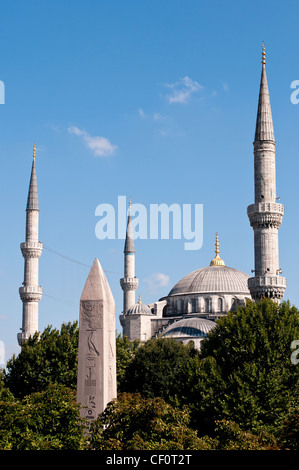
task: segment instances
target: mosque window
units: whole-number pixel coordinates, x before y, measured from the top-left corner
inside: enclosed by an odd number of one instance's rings
[[[196,299],[192,299],[192,313],[196,313],[197,311],[197,301]]]
[[[218,298],[218,312],[223,312],[223,300],[222,298]]]
[[[210,312],[210,300],[211,299],[207,298],[205,300],[205,312]]]

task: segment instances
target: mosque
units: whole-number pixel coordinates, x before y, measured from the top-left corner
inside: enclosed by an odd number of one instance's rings
[[[135,275],[135,251],[130,211],[128,216],[127,231],[124,252],[124,277],[120,281],[124,293],[123,312],[120,319],[124,334],[131,340],[138,339],[143,342],[158,335],[176,338],[184,343],[192,342],[196,348],[200,348],[200,342],[215,325],[215,320],[241,305],[245,305],[246,299],[258,300],[265,296],[278,302],[282,299],[286,286],[286,279],[280,275],[278,241],[278,232],[284,212],[284,206],[277,202],[276,191],[275,142],[272,117],[265,65],[265,49],[263,45],[261,77],[254,144],[254,168],[255,202],[247,207],[247,212],[254,234],[255,269],[253,278],[236,268],[226,266],[219,254],[219,242],[217,233],[215,256],[211,261],[209,266],[200,268],[188,274],[178,281],[166,296],[148,305],[142,303],[140,297],[136,305],[135,300],[135,292],[138,286],[138,280]]]
[[[159,335],[163,337],[173,337],[184,343],[192,342],[195,348],[200,348],[200,343],[211,329],[215,327],[216,319],[234,310],[240,305],[245,305],[247,298],[256,301],[264,297],[270,298],[278,302],[282,299],[286,288],[286,278],[282,277],[279,263],[278,232],[284,213],[284,206],[278,202],[276,191],[275,142],[265,63],[265,49],[263,45],[261,77],[254,143],[254,184],[255,190],[254,203],[248,206],[247,211],[249,221],[254,233],[254,246],[255,264],[252,277],[236,268],[226,266],[220,256],[218,234],[216,235],[215,254],[209,266],[200,268],[186,275],[178,281],[166,296],[148,305],[143,304],[140,297],[136,304],[135,295],[139,281],[135,274],[135,248],[130,208],[129,209],[124,254],[124,276],[120,281],[123,292],[123,309],[120,319],[124,334],[131,340],[137,339],[143,342]],[[38,264],[43,248],[38,236],[38,222],[39,212],[35,160],[35,149],[26,210],[26,241],[20,245],[25,262],[23,286],[18,290],[23,304],[23,316],[21,332],[17,335],[20,347],[28,337],[38,330],[38,304],[42,296],[42,289],[38,282]]]

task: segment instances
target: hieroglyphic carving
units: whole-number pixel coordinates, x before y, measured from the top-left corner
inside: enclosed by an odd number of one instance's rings
[[[87,401],[86,417],[90,419],[95,419],[95,410],[96,406],[95,402],[96,390],[96,373],[95,371],[98,357],[100,356],[99,347],[96,342],[96,330],[103,328],[103,302],[100,300],[83,300],[81,303],[82,320],[83,324],[86,328],[86,348],[85,365],[86,369],[85,390],[86,401]]]
[[[81,300],[82,312],[82,316],[83,324],[88,324],[89,329],[95,330],[103,327],[103,300]]]
[[[77,401],[82,404],[80,415],[94,421],[104,409],[107,403],[116,397],[116,379],[115,326],[115,306],[113,297],[109,286],[102,269],[97,259],[96,259],[92,267],[85,285],[80,301],[80,318],[79,333],[78,366]]]

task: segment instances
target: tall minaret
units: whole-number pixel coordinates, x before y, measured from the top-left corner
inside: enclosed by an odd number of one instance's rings
[[[138,286],[139,281],[135,274],[135,252],[133,232],[131,217],[131,198],[129,204],[129,211],[127,224],[126,237],[124,249],[124,278],[120,279],[120,283],[122,288],[124,292],[123,299],[123,314],[125,315],[129,307],[135,304],[135,292]]]
[[[250,223],[254,231],[254,241],[255,263],[254,276],[248,280],[248,286],[252,297],[256,302],[263,297],[270,298],[279,302],[283,297],[286,286],[286,279],[280,276],[281,271],[279,263],[278,230],[282,222],[284,211],[284,206],[277,202],[276,189],[275,148],[275,142],[270,102],[265,65],[265,47],[263,43],[261,78],[254,145],[254,173],[255,203],[249,206],[247,211]]]
[[[43,249],[43,245],[39,240],[38,231],[39,233],[39,209],[37,185],[35,158],[35,146],[34,144],[32,169],[28,195],[26,211],[26,241],[20,245],[21,250],[25,261],[24,270],[24,279],[23,286],[19,288],[19,292],[23,305],[22,327],[21,332],[17,336],[19,345],[22,346],[24,342],[38,330],[38,304],[42,296],[42,289],[38,283],[38,263]]]

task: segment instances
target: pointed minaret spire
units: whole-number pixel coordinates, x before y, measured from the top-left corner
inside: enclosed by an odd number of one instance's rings
[[[275,142],[270,100],[267,80],[265,64],[266,63],[265,54],[265,45],[263,42],[262,46],[263,50],[262,55],[262,67],[260,85],[259,98],[256,125],[255,138],[255,142],[262,141],[270,141]]]
[[[126,237],[124,249],[124,278],[120,279],[120,283],[122,288],[124,292],[123,301],[123,314],[125,315],[129,307],[135,304],[135,292],[138,286],[139,281],[135,275],[135,251],[133,230],[131,218],[131,199],[130,197],[129,204]]]
[[[134,239],[133,232],[131,217],[131,199],[130,197],[129,202],[128,217],[126,234],[126,238],[125,242],[124,253],[135,253]]]
[[[43,245],[39,240],[39,211],[37,185],[35,158],[36,149],[34,144],[33,155],[33,159],[26,210],[26,241],[20,245],[25,262],[24,271],[24,279],[23,286],[18,290],[23,304],[23,313],[21,333],[18,334],[18,341],[20,346],[31,336],[38,330],[38,304],[42,296],[42,289],[38,282],[38,263],[43,249]]]
[[[277,202],[276,191],[276,173],[275,150],[275,142],[271,109],[265,66],[265,46],[263,42],[262,67],[254,144],[254,173],[255,203],[249,206],[247,211],[250,223],[254,231],[254,243],[255,263],[254,276],[247,281],[253,299],[257,301],[263,297],[268,297],[278,301],[283,298],[286,285],[286,279],[280,276],[281,270],[279,266],[278,231],[281,224],[284,212],[284,206]]]
[[[36,148],[34,144],[33,153],[33,158],[31,175],[29,188],[27,202],[27,210],[39,210],[38,195],[37,185],[36,168],[35,162],[36,152]]]

